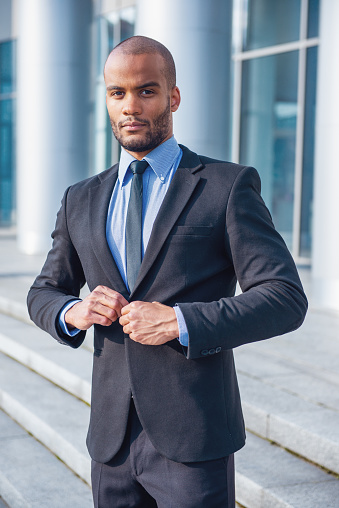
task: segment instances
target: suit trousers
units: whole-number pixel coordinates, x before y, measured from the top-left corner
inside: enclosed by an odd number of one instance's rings
[[[234,455],[215,460],[191,463],[178,463],[168,459],[160,454],[153,446],[142,427],[132,399],[126,435],[122,447],[116,456],[108,462],[104,464],[92,461],[92,485],[94,504],[95,508],[231,508],[235,508],[234,467]]]

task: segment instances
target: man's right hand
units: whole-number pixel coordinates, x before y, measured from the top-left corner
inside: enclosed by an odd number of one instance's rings
[[[76,328],[80,330],[87,330],[94,324],[98,324],[104,326],[109,326],[120,317],[122,308],[129,303],[121,294],[105,286],[100,285],[93,290],[83,301],[77,303],[66,312],[65,317],[65,321],[69,329]]]

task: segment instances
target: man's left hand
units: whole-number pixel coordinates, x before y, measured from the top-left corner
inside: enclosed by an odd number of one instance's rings
[[[142,344],[153,345],[161,345],[180,336],[175,312],[173,308],[162,304],[158,302],[151,302],[153,303],[139,301],[135,301],[122,308],[121,315],[119,321],[123,328],[124,333],[128,334],[131,339]]]

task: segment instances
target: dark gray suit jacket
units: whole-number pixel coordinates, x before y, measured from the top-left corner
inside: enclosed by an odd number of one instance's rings
[[[29,311],[34,322],[62,343],[77,347],[83,342],[85,331],[73,339],[63,335],[58,326],[58,316],[63,306],[78,294],[86,281],[90,290],[101,284],[116,290],[129,300],[158,301],[171,306],[178,304],[183,312],[189,332],[190,344],[186,350],[176,339],[159,347],[137,344],[125,336],[118,321],[109,327],[95,326],[91,419],[87,442],[90,454],[96,461],[106,462],[116,454],[124,437],[132,392],[141,422],[150,439],[159,452],[176,461],[187,462],[215,459],[233,453],[244,445],[245,435],[239,394],[233,358],[232,348],[285,333],[300,326],[306,313],[307,303],[294,263],[282,239],[273,226],[270,215],[260,196],[260,179],[255,169],[202,157],[183,147],[183,157],[156,219],[133,293],[129,295],[107,245],[105,227],[109,202],[118,171],[118,164],[102,173],[70,187],[65,194],[53,234],[53,245],[41,273],[33,284],[28,296]],[[244,293],[234,297],[237,279]]]

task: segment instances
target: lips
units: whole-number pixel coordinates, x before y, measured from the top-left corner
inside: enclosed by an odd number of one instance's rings
[[[122,124],[122,127],[129,131],[135,131],[139,130],[144,127],[145,127],[146,124],[138,122],[126,122]]]

